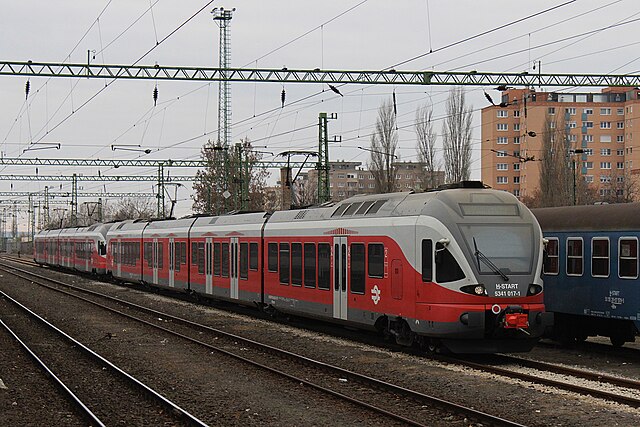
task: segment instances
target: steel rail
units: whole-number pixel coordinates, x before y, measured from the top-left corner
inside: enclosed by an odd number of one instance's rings
[[[192,321],[94,291],[71,285],[64,282],[14,267],[9,267],[27,274],[80,292],[95,296],[145,312],[154,316],[173,321],[242,343],[264,351],[298,361],[305,364],[363,383],[411,398],[416,401],[434,404],[446,410],[461,414],[484,423],[497,426],[523,427],[523,425],[464,406],[371,377],[351,371],[262,343],[257,341],[197,323]],[[71,296],[155,328],[177,336],[204,347],[285,377],[291,380],[330,394],[341,399],[345,399],[355,404],[377,412],[411,425],[420,426],[425,425],[370,404],[350,397],[313,383],[305,379],[296,377],[274,368],[269,367],[236,354],[171,330],[80,296],[37,282],[33,282],[64,294]],[[0,267],[3,270],[27,280],[34,280]]]
[[[66,385],[35,353],[24,341],[20,339],[16,333],[0,318],[0,325],[6,329],[9,333],[20,345],[36,362],[39,366],[58,388],[60,388],[73,404],[82,411],[82,416],[92,425],[96,425],[102,427],[106,427],[104,423],[86,406],[82,400],[75,395]]]
[[[0,295],[27,313],[33,318],[38,320],[50,329],[63,337],[83,351],[86,354],[102,363],[118,374],[129,382],[134,384],[148,394],[152,396],[170,409],[184,421],[192,425],[205,427],[208,425],[200,420],[159,393],[139,380],[117,366],[110,361],[75,339],[27,307],[4,292],[0,290]],[[8,269],[4,271],[10,272]]]

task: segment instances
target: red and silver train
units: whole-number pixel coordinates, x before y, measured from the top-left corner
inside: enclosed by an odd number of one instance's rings
[[[35,261],[41,264],[112,276],[118,280],[184,290],[204,296],[347,325],[380,330],[406,345],[418,343],[432,349],[441,345],[454,352],[529,351],[552,320],[544,310],[541,274],[543,243],[540,227],[530,211],[509,193],[484,188],[481,183],[467,182],[451,188],[423,193],[401,193],[357,196],[326,207],[286,211],[190,217],[176,220],[136,220],[41,232],[35,238]]]

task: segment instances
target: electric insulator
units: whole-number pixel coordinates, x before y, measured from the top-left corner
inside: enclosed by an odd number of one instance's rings
[[[284,106],[286,97],[286,93],[284,87],[281,93],[281,99],[282,109]]]
[[[30,83],[29,79],[26,83],[25,88],[25,99],[27,99],[29,94],[30,88]]]
[[[158,90],[157,86],[156,86],[153,91],[153,95],[154,105],[155,107],[157,104],[158,94]]]

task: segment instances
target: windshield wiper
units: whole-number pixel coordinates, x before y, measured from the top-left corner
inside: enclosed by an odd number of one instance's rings
[[[480,271],[480,260],[487,266],[495,273],[501,276],[505,281],[509,281],[509,277],[503,272],[485,255],[478,249],[475,237],[473,237],[473,241],[475,250],[474,256],[475,255],[478,261],[478,268]]]

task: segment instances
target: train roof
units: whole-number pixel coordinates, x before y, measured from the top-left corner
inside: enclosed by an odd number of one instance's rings
[[[269,222],[310,221],[318,220],[412,216],[422,215],[431,216],[443,216],[439,208],[446,208],[455,212],[461,217],[471,215],[520,216],[522,212],[519,207],[519,202],[513,195],[508,192],[473,186],[469,187],[446,188],[422,193],[406,192],[355,196],[335,204],[334,206],[290,211],[275,211]],[[472,212],[471,205],[480,207],[484,212]]]
[[[594,231],[617,230],[640,230],[640,203],[626,203],[622,204],[613,204],[572,206],[545,208],[531,209],[538,220],[543,231]]]

